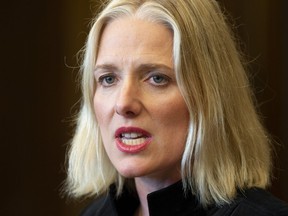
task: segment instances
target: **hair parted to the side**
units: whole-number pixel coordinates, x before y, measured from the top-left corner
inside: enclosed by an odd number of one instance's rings
[[[202,205],[215,204],[219,205],[230,202],[236,196],[236,190],[252,187],[266,187],[269,182],[271,164],[269,140],[263,127],[260,122],[253,103],[253,95],[250,89],[249,82],[231,32],[226,23],[224,16],[215,0],[113,0],[108,2],[101,12],[95,19],[86,43],[82,72],[82,82],[83,100],[78,118],[76,130],[69,153],[67,187],[69,194],[77,197],[82,196],[100,195],[107,191],[110,184],[116,183],[119,195],[126,180],[116,172],[105,152],[93,108],[93,98],[96,88],[93,73],[97,57],[97,51],[102,31],[108,23],[120,17],[128,16],[163,24],[170,29],[174,37],[173,50],[175,71],[178,85],[186,103],[190,114],[190,121],[188,137],[182,161],[182,177],[184,189],[193,193],[198,196]]]

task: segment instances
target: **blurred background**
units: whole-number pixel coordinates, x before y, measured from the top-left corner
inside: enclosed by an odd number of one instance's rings
[[[1,2],[1,79],[0,92],[1,158],[1,202],[0,215],[17,216],[37,216],[69,216],[78,215],[85,202],[72,201],[61,197],[60,193],[61,185],[65,177],[65,152],[73,133],[72,120],[78,109],[78,101],[80,97],[80,91],[77,82],[78,65],[76,55],[83,45],[89,29],[89,21],[93,16],[97,7],[97,0],[92,1],[74,0],[21,0]],[[253,76],[252,80],[259,103],[259,107],[265,124],[272,136],[278,143],[275,147],[275,163],[273,183],[269,190],[278,197],[288,202],[288,113],[288,76],[288,47],[287,43],[288,33],[288,1],[282,0],[218,0],[230,17],[242,42],[241,46],[251,61],[250,69]]]

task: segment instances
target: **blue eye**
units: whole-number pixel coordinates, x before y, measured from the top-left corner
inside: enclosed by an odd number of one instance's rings
[[[116,79],[114,75],[105,75],[101,76],[98,80],[98,83],[102,84],[100,85],[107,87],[105,86],[110,86],[114,84],[116,81]]]
[[[161,82],[165,81],[165,78],[159,75],[156,75],[152,77],[153,81],[158,84],[163,83]]]
[[[165,75],[153,75],[149,78],[150,82],[154,85],[161,86],[167,85],[169,81],[169,77],[168,77]]]
[[[108,77],[105,77],[103,81],[104,81],[108,84],[110,84],[114,83],[115,79],[115,78],[111,76],[106,76]]]

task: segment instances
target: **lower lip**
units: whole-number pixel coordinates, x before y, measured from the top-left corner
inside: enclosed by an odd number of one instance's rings
[[[121,138],[116,138],[116,143],[117,147],[121,152],[133,154],[140,152],[146,149],[149,144],[151,143],[152,139],[153,138],[147,138],[143,143],[136,145],[128,145],[122,142]]]

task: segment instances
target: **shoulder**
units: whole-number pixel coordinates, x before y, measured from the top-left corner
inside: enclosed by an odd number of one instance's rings
[[[239,195],[235,201],[229,206],[229,210],[233,216],[241,215],[245,215],[274,216],[288,216],[288,204],[272,195],[272,194],[262,189],[258,188],[252,188],[245,191],[239,193]]]

